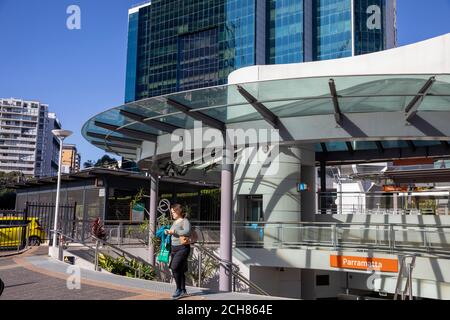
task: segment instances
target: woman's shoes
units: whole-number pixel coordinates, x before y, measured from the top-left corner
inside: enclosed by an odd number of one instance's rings
[[[173,299],[177,299],[181,298],[183,294],[183,290],[179,289],[177,289],[172,297]]]
[[[0,297],[2,295],[4,288],[4,284],[2,280],[0,278]]]
[[[176,300],[176,299],[180,299],[180,298],[189,296],[186,290],[187,289],[180,290],[182,289],[177,289],[172,297],[172,298]]]

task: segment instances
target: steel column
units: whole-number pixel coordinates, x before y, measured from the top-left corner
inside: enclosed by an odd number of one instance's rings
[[[225,135],[225,144],[222,167],[221,178],[221,206],[220,229],[220,257],[221,261],[220,270],[219,291],[231,292],[232,288],[232,273],[231,271],[232,267],[230,263],[232,260],[232,233],[233,211],[233,203],[232,205],[233,194],[234,151],[228,136]]]
[[[326,214],[326,205],[327,201],[326,194],[325,194],[327,190],[326,185],[326,162],[322,161],[321,163],[320,161],[320,189],[320,202],[321,214]]]
[[[157,216],[157,211],[158,189],[159,179],[158,175],[152,173],[149,174],[150,180],[150,193],[149,216],[149,263],[154,266],[155,264],[155,251],[152,242],[153,237],[155,237],[156,230]]]

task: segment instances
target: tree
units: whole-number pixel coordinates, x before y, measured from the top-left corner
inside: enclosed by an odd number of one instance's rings
[[[90,168],[94,167],[103,168],[117,169],[118,167],[118,161],[115,159],[107,155],[104,155],[103,157],[99,159],[95,162],[93,160],[89,160],[84,163],[84,168]]]
[[[115,159],[107,155],[104,155],[103,157],[96,161],[98,162],[95,163],[95,167],[110,168],[118,168],[118,161]]]
[[[8,186],[13,184],[18,183],[24,180],[24,174],[21,172],[9,172],[11,173],[0,172],[0,209],[14,209],[15,207],[16,193],[14,189],[8,188]]]
[[[85,167],[83,168],[89,168],[94,167],[94,162],[91,160],[87,160],[89,161],[84,162],[83,166]]]

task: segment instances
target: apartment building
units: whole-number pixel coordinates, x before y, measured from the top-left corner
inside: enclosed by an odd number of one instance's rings
[[[13,98],[7,99],[0,98],[0,171],[7,172],[12,172],[17,171],[21,172],[26,176],[42,177],[56,175],[58,168],[58,157],[59,141],[52,135],[51,130],[61,128],[61,124],[54,113],[49,113],[48,109],[48,105],[35,101],[27,101]]]
[[[80,167],[81,157],[77,150],[76,145],[69,145],[69,144],[63,146],[62,163],[62,172],[65,173],[75,173],[79,171]]]

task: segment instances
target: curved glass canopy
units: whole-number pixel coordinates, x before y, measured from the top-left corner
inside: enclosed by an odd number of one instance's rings
[[[158,136],[170,133],[177,129],[193,129],[195,120],[203,120],[204,125],[226,128],[228,124],[265,120],[268,113],[278,119],[316,115],[331,115],[337,112],[342,113],[408,112],[413,107],[415,112],[428,111],[450,111],[450,75],[419,74],[413,75],[345,76],[289,79],[262,81],[252,83],[224,85],[170,94],[146,99],[122,105],[103,112],[93,117],[83,126],[82,133],[85,138],[94,145],[108,152],[112,152],[130,159],[136,159],[136,150],[143,141],[156,141]],[[317,150],[339,151],[349,146],[344,142],[317,144]],[[353,142],[355,150],[380,148],[379,143],[367,142]],[[380,147],[397,147],[406,142],[384,141]],[[432,145],[434,143],[429,141],[424,143]],[[265,111],[261,113],[261,105]]]

